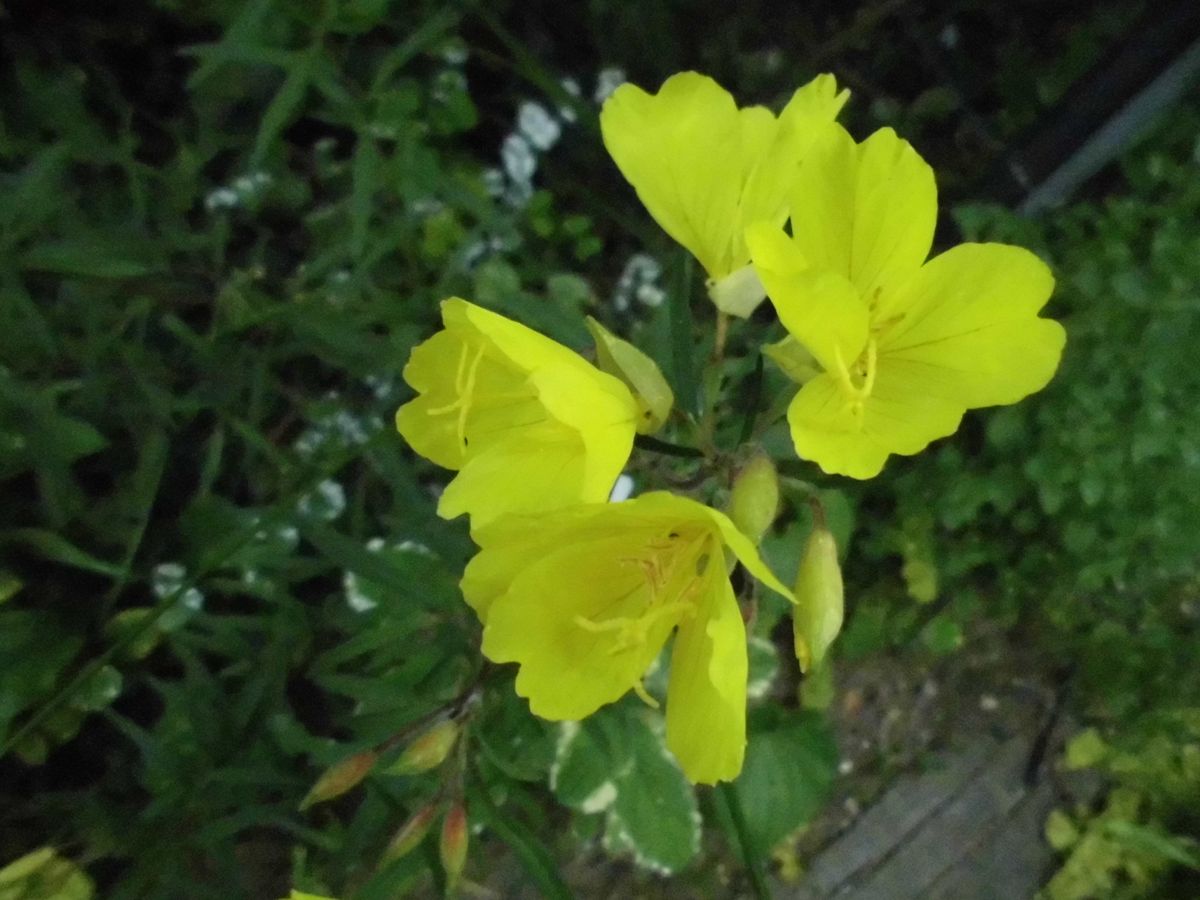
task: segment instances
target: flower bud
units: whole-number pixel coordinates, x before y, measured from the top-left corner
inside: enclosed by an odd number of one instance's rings
[[[444,761],[452,749],[458,737],[460,727],[451,719],[444,719],[431,727],[412,741],[397,760],[386,769],[387,774],[400,775],[409,775],[423,773],[436,767]]]
[[[461,801],[456,801],[450,807],[443,822],[439,847],[441,863],[445,872],[448,891],[457,885],[464,868],[468,850],[468,825],[466,809]]]
[[[638,405],[640,414],[636,427],[638,433],[651,434],[659,430],[669,416],[674,400],[673,393],[657,365],[651,358],[629,342],[615,336],[591,316],[586,318],[587,326],[595,342],[598,368],[622,381],[631,391]]]
[[[423,841],[429,830],[438,811],[438,804],[430,803],[413,814],[395,833],[384,852],[380,865],[385,865],[401,858],[414,850]]]
[[[753,541],[755,545],[759,544],[777,517],[779,502],[779,482],[775,466],[768,456],[758,452],[740,471],[734,481],[729,507],[729,516],[740,531]]]
[[[378,757],[374,750],[365,750],[344,759],[327,769],[312,787],[298,808],[302,811],[313,805],[338,797],[352,789],[361,782],[372,769]]]
[[[818,519],[809,537],[799,566],[795,589],[796,605],[793,612],[795,650],[802,672],[820,666],[830,645],[841,629],[844,612],[844,590],[835,540],[825,524]]]

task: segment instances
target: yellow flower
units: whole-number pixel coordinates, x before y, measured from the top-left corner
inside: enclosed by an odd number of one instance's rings
[[[603,138],[610,155],[659,225],[697,258],[709,276],[709,294],[721,311],[747,317],[765,296],[754,274],[744,238],[745,226],[762,220],[781,225],[786,217],[786,188],[813,137],[833,121],[850,94],[838,91],[833,75],[821,75],[797,91],[778,117],[762,106],[739,109],[731,95],[710,78],[691,71],[669,77],[657,94],[649,94],[633,84],[623,84],[607,99],[600,114]]]
[[[751,225],[746,234],[755,267],[787,332],[814,357],[820,372],[802,385],[787,414],[798,455],[816,461],[824,471],[864,479],[878,474],[889,454],[911,455],[956,430],[966,409],[1014,403],[1045,386],[1057,368],[1066,338],[1062,326],[1037,315],[1052,294],[1054,280],[1047,266],[1026,249],[995,243],[959,245],[926,262],[933,238],[937,204],[933,172],[909,144],[884,128],[859,145],[837,124],[816,137],[789,189],[792,237],[770,222]]]
[[[540,512],[580,503],[604,501],[629,456],[639,409],[629,390],[618,379],[595,368],[575,352],[513,321],[456,297],[442,302],[444,329],[414,349],[403,376],[420,396],[398,409],[396,427],[415,451],[441,466],[459,472],[441,496],[437,512],[446,519],[468,512],[476,526],[506,512]]]
[[[481,550],[465,570],[461,589],[484,624],[483,653],[494,661],[519,663],[516,689],[537,715],[551,720],[580,720],[632,690],[653,705],[641,681],[671,635],[675,631],[666,709],[667,744],[690,779],[701,784],[731,779],[739,773],[744,753],[747,662],[745,625],[727,574],[726,548],[759,580],[791,600],[791,593],[771,574],[751,543],[724,515],[689,499],[658,491],[621,503],[584,505],[538,517],[507,516],[472,533]]]

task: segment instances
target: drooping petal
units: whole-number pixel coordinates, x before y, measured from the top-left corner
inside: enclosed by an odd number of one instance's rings
[[[757,579],[772,590],[789,600],[793,599],[792,593],[774,574],[763,560],[753,542],[737,528],[735,524],[722,512],[706,507],[702,507],[706,515],[717,527],[722,541],[744,567]]]
[[[853,284],[841,273],[818,267],[808,267],[801,251],[801,242],[790,239],[782,230],[756,225],[746,231],[755,268],[782,323],[791,335],[809,351],[826,370],[835,371],[848,366],[859,357],[868,339],[869,329],[868,311]]]
[[[638,538],[620,534],[605,539],[580,543],[574,541],[529,564],[513,580],[508,590],[491,604],[484,633],[483,653],[495,662],[519,662],[516,692],[527,699],[534,714],[552,720],[578,720],[624,695],[640,679],[657,656],[682,612],[657,617],[647,622],[643,641],[621,642],[618,629],[605,630],[605,623],[642,618],[650,603],[649,588],[639,568],[619,565],[619,559],[639,551]]]
[[[694,72],[685,72],[670,77],[654,95],[632,84],[621,85],[606,101],[600,115],[603,142],[622,173],[658,224],[696,257],[712,278],[720,278],[730,271],[729,256],[742,189],[742,173],[748,168],[742,148],[743,120],[731,95],[710,78]],[[747,143],[757,143],[753,135]]]
[[[819,132],[802,160],[790,193],[791,228],[801,255],[815,268],[834,272],[849,279],[869,307],[886,306],[888,291],[900,285],[920,267],[931,247],[937,209],[936,188],[932,170],[908,143],[897,137],[891,129],[880,129],[859,146],[842,127],[834,125]]]
[[[745,718],[748,669],[745,627],[735,597],[722,566],[711,564],[694,617],[681,622],[673,645],[666,711],[667,744],[691,782],[708,784],[735,778],[741,770],[745,747]]]
[[[1065,343],[1065,331],[1059,323],[1036,316],[1053,292],[1054,280],[1049,268],[1031,252],[1013,245],[968,243],[953,248],[928,262],[897,299],[904,316],[880,339],[881,366],[900,371],[919,388],[970,408],[1014,403],[1046,386],[1058,366]]]

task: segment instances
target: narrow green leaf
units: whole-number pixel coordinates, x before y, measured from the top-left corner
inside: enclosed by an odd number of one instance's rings
[[[502,840],[510,846],[532,880],[546,897],[552,900],[571,900],[572,894],[557,872],[559,866],[543,846],[543,842],[514,816],[501,812],[489,796],[485,779],[484,784],[469,791],[468,804]]]
[[[23,269],[46,272],[60,275],[104,279],[124,279],[141,277],[154,272],[153,268],[141,262],[116,255],[114,248],[104,243],[85,239],[49,242],[34,245],[21,256],[20,264]]]
[[[700,395],[696,361],[697,356],[691,307],[691,292],[694,269],[693,259],[690,255],[682,254],[674,289],[669,292],[668,307],[671,347],[671,366],[676,396],[681,407],[692,416],[699,416],[702,399]]]
[[[20,544],[36,552],[43,558],[82,570],[115,578],[123,577],[127,572],[123,566],[104,561],[82,550],[60,535],[43,529],[31,528],[22,528],[0,532],[0,543],[15,543]]]
[[[398,602],[410,604],[422,608],[432,608],[452,600],[453,594],[443,566],[436,558],[419,554],[405,554],[406,565],[401,567],[395,555],[370,552],[364,544],[318,522],[308,521],[302,527],[302,534],[327,559],[338,567],[355,573],[392,591]]]
[[[374,139],[365,133],[360,133],[353,161],[352,192],[350,200],[351,228],[350,253],[357,260],[364,252],[371,218],[373,198],[377,187],[380,157],[377,145]]]
[[[308,91],[315,50],[311,49],[298,55],[294,60],[282,85],[263,114],[250,163],[251,168],[257,168],[261,166],[269,150],[293,118],[303,101]]]

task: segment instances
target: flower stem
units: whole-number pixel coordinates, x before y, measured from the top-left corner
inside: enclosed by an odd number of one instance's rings
[[[699,449],[675,444],[647,435],[637,435],[634,442],[636,447],[664,455],[692,459],[700,459],[705,457],[704,452]]]

